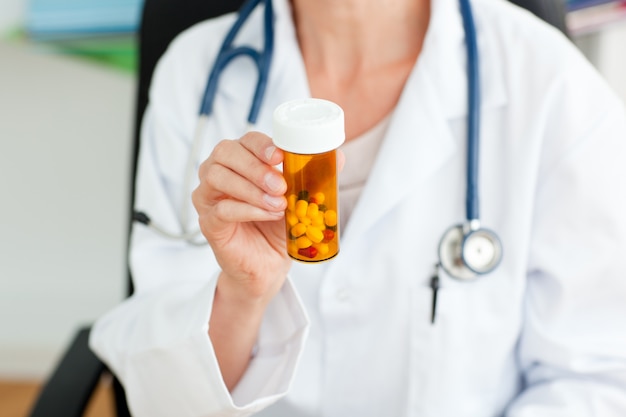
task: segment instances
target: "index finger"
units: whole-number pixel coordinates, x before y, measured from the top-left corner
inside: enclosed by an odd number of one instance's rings
[[[256,157],[270,165],[277,165],[283,161],[283,152],[274,145],[272,139],[268,136],[261,132],[251,131],[240,138],[241,145],[255,155]]]

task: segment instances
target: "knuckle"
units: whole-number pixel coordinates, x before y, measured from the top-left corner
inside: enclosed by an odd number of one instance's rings
[[[247,131],[241,138],[241,140],[247,143],[255,143],[261,141],[265,135],[257,131]]]
[[[211,154],[214,160],[222,161],[232,153],[232,147],[234,143],[234,140],[223,139],[216,144]]]
[[[207,169],[209,168],[212,163],[211,158],[204,160],[200,165],[197,172],[198,179],[202,180],[206,174]]]
[[[256,131],[250,131],[243,135],[241,139],[242,144],[249,149],[255,153],[259,152],[259,151],[267,146],[271,140],[268,136],[260,132]]]
[[[219,165],[212,164],[206,168],[204,177],[203,177],[202,181],[209,185],[213,185],[222,181],[225,170]]]
[[[199,188],[195,188],[191,193],[191,197],[192,203],[196,209],[201,206],[202,196],[201,192]]]
[[[228,201],[229,200],[225,199],[218,202],[213,208],[213,215],[219,220],[224,222],[229,220],[232,213],[232,211],[229,207]]]

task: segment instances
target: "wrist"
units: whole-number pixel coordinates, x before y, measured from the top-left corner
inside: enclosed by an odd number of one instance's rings
[[[262,312],[264,311],[271,298],[267,291],[263,289],[260,283],[252,283],[248,281],[243,281],[234,279],[223,272],[219,276],[217,283],[215,296],[217,301],[239,311],[243,314],[247,315]]]

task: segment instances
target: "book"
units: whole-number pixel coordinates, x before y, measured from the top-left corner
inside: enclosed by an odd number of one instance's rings
[[[626,23],[626,0],[577,0],[571,2],[572,4],[566,16],[566,20],[568,28],[573,35],[580,35],[596,31],[604,28],[611,24]]]
[[[126,33],[134,33],[138,27],[141,16],[142,0],[31,0],[26,12],[25,28],[30,37],[38,39],[48,39],[71,38],[87,36]]]
[[[600,5],[615,2],[615,0],[566,0],[566,10],[569,12],[575,11]]]

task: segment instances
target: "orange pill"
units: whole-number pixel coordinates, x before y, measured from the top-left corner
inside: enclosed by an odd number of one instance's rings
[[[327,226],[332,227],[333,227],[337,225],[337,213],[333,210],[327,210],[325,213],[325,222]]]

